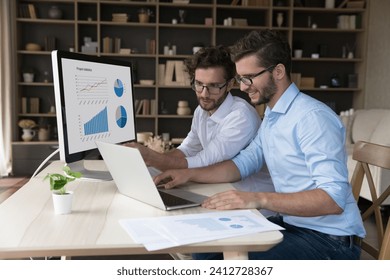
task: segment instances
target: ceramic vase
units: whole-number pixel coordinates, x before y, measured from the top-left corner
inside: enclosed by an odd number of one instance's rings
[[[325,8],[335,8],[335,0],[325,0]]]
[[[48,12],[48,14],[49,18],[54,19],[61,19],[62,17],[62,10],[57,6],[51,6],[51,7]]]
[[[140,24],[141,23],[148,23],[149,21],[149,15],[146,13],[141,13],[139,14],[138,15]]]
[[[21,137],[22,137],[23,141],[31,141],[35,135],[37,133],[34,130],[30,129],[23,129],[23,133]]]
[[[49,140],[49,129],[45,128],[40,128],[38,132],[38,140],[41,141],[45,141]]]
[[[191,114],[191,110],[188,104],[188,101],[182,100],[180,101],[178,101],[177,114],[180,115],[189,115]]]
[[[191,113],[191,109],[188,107],[178,107],[177,110],[177,114],[180,115],[190,115]]]

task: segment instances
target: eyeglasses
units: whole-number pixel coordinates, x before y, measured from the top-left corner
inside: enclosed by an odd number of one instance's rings
[[[245,85],[249,86],[253,84],[253,80],[254,78],[259,76],[268,71],[272,72],[270,71],[277,66],[276,65],[272,65],[256,74],[249,76],[241,76],[243,77],[236,76],[235,78],[238,83],[243,83]]]
[[[221,89],[225,87],[228,83],[228,81],[221,85],[222,84],[217,84],[205,85],[200,83],[196,81],[194,81],[191,86],[192,86],[192,89],[197,93],[202,93],[204,89],[205,88],[206,88],[209,94],[212,95],[214,94],[215,95],[220,93]]]

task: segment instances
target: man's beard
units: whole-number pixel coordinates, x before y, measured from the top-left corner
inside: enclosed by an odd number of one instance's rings
[[[228,94],[227,90],[219,99],[215,100],[214,99],[198,97],[198,102],[201,108],[206,111],[211,111],[215,110],[223,103],[226,98]],[[212,101],[212,103],[208,104],[206,105],[208,106],[203,106],[201,102],[202,99],[206,99],[208,101]]]
[[[269,102],[276,93],[277,89],[276,84],[272,76],[271,76],[266,86],[262,89],[260,97],[259,95],[259,100],[253,105],[258,105],[265,104],[269,103]]]

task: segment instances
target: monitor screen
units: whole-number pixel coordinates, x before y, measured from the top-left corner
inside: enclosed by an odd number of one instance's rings
[[[84,177],[90,176],[99,179],[110,175],[99,172],[90,172],[84,168],[83,160],[91,153],[97,151],[96,140],[114,143],[121,143],[136,140],[136,136],[132,66],[130,62],[115,60],[94,56],[56,50],[52,52],[53,79],[54,85],[60,155],[60,159],[69,165],[75,163],[71,168],[75,171],[81,171]]]

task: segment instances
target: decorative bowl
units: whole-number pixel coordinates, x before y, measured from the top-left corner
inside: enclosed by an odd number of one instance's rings
[[[26,50],[31,51],[39,51],[41,50],[41,46],[35,43],[27,43],[25,47]]]

